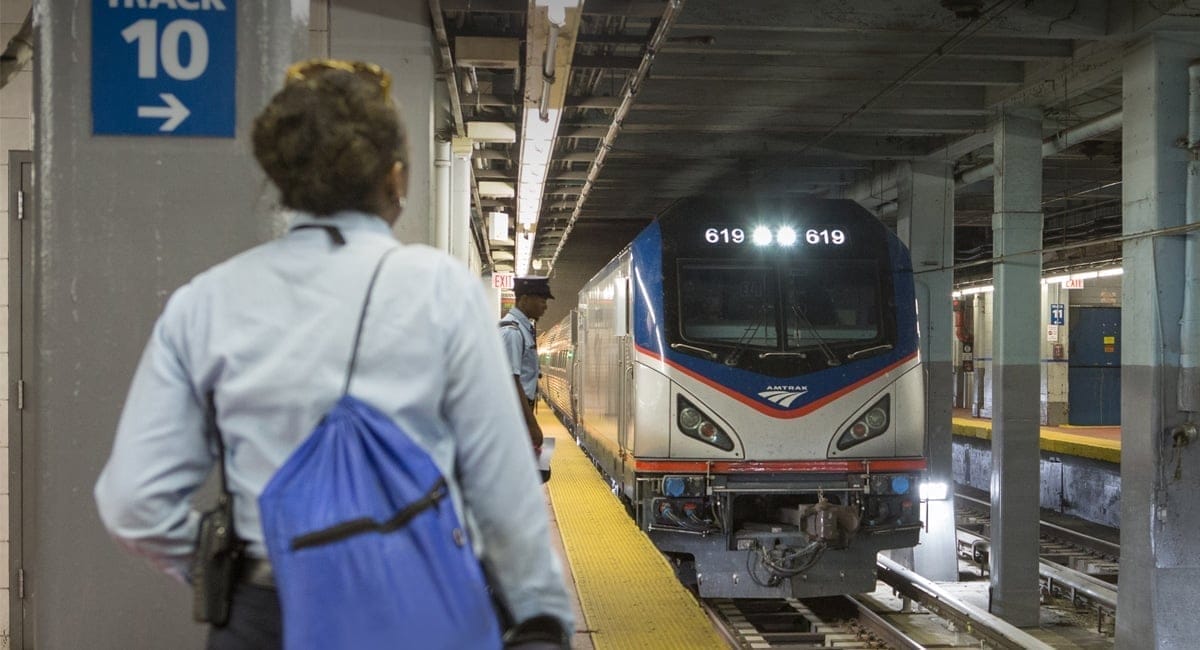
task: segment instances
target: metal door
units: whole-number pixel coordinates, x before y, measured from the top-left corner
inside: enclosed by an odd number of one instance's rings
[[[1073,425],[1115,426],[1120,424],[1120,357],[1121,315],[1119,307],[1071,307],[1069,327],[1068,395],[1069,423]]]
[[[23,477],[32,474],[24,471],[25,462],[32,462],[32,441],[26,439],[25,433],[35,431],[30,420],[33,414],[24,409],[25,378],[32,375],[32,308],[32,257],[31,250],[33,239],[33,157],[30,151],[9,151],[9,229],[8,346],[9,408],[8,412],[9,558],[8,574],[10,591],[9,612],[10,648],[34,647],[34,640],[25,635],[25,622],[28,611],[26,593],[25,550],[35,548],[30,538],[33,527],[26,519],[26,512],[32,517],[33,509],[27,502],[33,493],[24,483]]]

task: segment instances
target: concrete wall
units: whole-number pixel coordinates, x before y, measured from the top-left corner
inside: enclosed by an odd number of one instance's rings
[[[1114,528],[1120,528],[1121,477],[1118,465],[1090,459],[1064,456],[1042,452],[1040,460],[1040,504],[1042,508],[1069,515]],[[990,490],[991,472],[991,441],[958,437],[953,444],[953,466],[955,482],[986,491]]]

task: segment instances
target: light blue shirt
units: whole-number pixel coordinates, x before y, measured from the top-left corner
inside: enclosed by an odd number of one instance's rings
[[[532,321],[519,308],[513,307],[501,320],[501,322],[511,321],[517,323],[517,327],[507,326],[500,326],[501,336],[511,375],[519,375],[522,389],[526,397],[531,400],[536,398],[539,369],[539,363]]]
[[[336,225],[348,243],[336,248],[323,230],[301,229],[250,250],[201,273],[173,294],[153,329],[122,412],[112,453],[94,489],[103,525],[125,547],[177,578],[186,579],[200,517],[188,499],[215,467],[215,450],[204,439],[204,395],[213,389],[226,449],[228,481],[235,500],[236,528],[253,556],[266,557],[256,500],[266,483],[340,397],[358,316],[372,270],[384,251],[398,245],[386,223],[375,216],[346,212],[323,219],[298,214],[294,222]],[[350,393],[387,414],[425,448],[449,480],[455,505],[474,525],[476,548],[490,560],[498,586],[518,622],[541,612],[558,617],[571,629],[572,611],[558,558],[551,545],[548,515],[522,415],[508,392],[494,389],[512,382],[479,281],[454,259],[429,247],[409,245],[388,257],[371,298]]]

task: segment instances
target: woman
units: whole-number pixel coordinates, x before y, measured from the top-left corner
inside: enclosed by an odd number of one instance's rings
[[[104,525],[123,546],[176,578],[187,582],[199,517],[188,499],[212,471],[216,457],[205,436],[206,394],[212,393],[224,446],[228,486],[234,497],[237,535],[246,541],[252,567],[235,590],[229,625],[210,631],[209,648],[269,648],[281,645],[278,597],[260,570],[266,557],[257,501],[264,486],[340,396],[367,281],[383,252],[397,245],[390,228],[402,212],[407,181],[404,131],[390,94],[390,77],[375,65],[326,60],[290,67],[284,87],[254,121],[254,156],[279,191],[282,205],[296,212],[289,233],[206,270],[174,293],[156,324],[125,403],[111,456],[94,491]],[[479,281],[451,257],[427,247],[412,245],[392,253],[375,283],[353,373],[353,394],[386,414],[427,452],[448,479],[455,508],[476,524],[474,543],[488,561],[497,598],[517,622],[530,621],[563,635],[572,628],[572,615],[559,564],[549,545],[548,519],[521,416],[506,387],[512,384]]]

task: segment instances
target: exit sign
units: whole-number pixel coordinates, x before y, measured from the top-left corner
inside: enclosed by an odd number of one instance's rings
[[[492,275],[492,287],[503,290],[512,290],[514,286],[515,273],[498,272]]]

